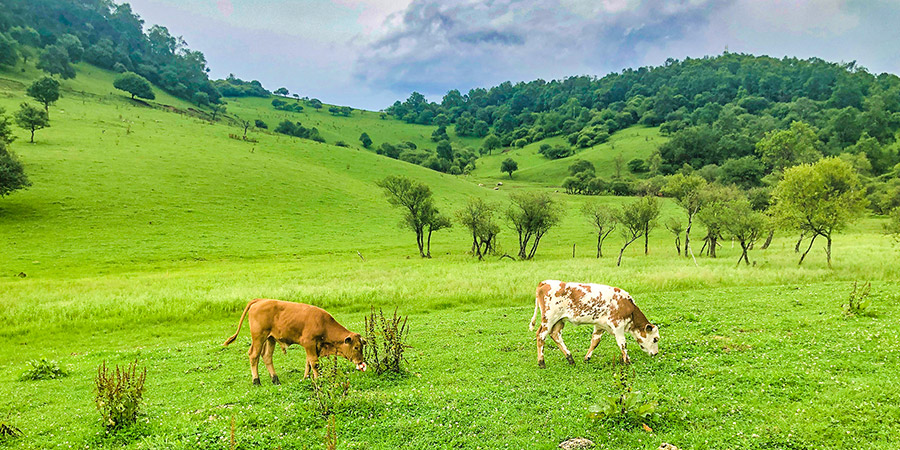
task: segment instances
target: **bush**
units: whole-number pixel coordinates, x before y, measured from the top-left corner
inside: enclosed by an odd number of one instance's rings
[[[255,122],[255,126],[260,129],[268,129],[268,127],[267,123],[259,119],[256,119]]]
[[[589,415],[590,419],[611,421],[620,426],[627,428],[633,428],[640,425],[648,429],[646,423],[657,413],[658,405],[657,401],[646,401],[643,393],[639,391],[633,391],[629,382],[627,369],[620,366],[617,371],[616,378],[616,386],[617,394],[603,397],[599,405],[591,406]]]
[[[311,379],[313,390],[313,397],[315,409],[326,419],[324,441],[325,448],[331,450],[337,448],[337,432],[334,414],[342,407],[350,389],[350,384],[345,373],[340,370],[337,357],[333,355],[327,358],[321,366],[320,377]]]
[[[136,420],[142,403],[146,377],[146,366],[138,372],[137,361],[132,362],[128,367],[124,368],[117,366],[114,371],[107,370],[105,360],[98,368],[97,376],[95,380],[96,388],[95,403],[101,415],[102,423],[109,429],[119,429],[132,425]]]
[[[20,377],[20,381],[32,381],[54,379],[60,378],[68,376],[67,372],[59,367],[57,361],[43,359],[27,361],[30,368],[23,373]]]
[[[365,338],[367,342],[365,346],[365,358],[368,365],[374,368],[376,374],[381,374],[386,372],[403,373],[401,365],[404,360],[403,353],[408,346],[404,341],[408,335],[407,317],[398,316],[396,307],[392,318],[385,318],[381,309],[376,312],[372,306],[370,315],[365,318]]]
[[[633,173],[644,173],[649,170],[644,160],[639,158],[635,158],[628,162],[628,166],[629,170]]]
[[[847,316],[864,315],[868,314],[867,309],[871,305],[871,301],[868,299],[871,289],[871,282],[866,282],[861,285],[858,284],[858,282],[854,282],[848,298],[848,302],[841,305],[842,308]]]

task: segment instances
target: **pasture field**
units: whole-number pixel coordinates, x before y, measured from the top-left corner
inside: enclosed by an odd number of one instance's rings
[[[564,176],[567,160],[543,168],[527,146],[514,180],[498,191],[476,185],[507,178],[491,167],[500,156],[481,158],[478,171],[469,177],[445,175],[356,148],[361,129],[376,141],[427,140],[433,127],[413,126],[358,110],[349,119],[304,110],[302,123],[319,127],[329,143],[341,138],[355,147],[345,148],[253,131],[254,143],[228,138],[240,129],[182,113],[191,106],[161,93],[154,107],[137,106],[111,88],[112,74],[82,64],[77,79],[64,82],[64,97],[50,111],[52,125],[28,144],[21,129],[12,148],[24,162],[33,187],[0,200],[0,419],[21,429],[24,436],[0,442],[1,447],[21,449],[55,448],[228,449],[233,435],[238,448],[321,449],[325,423],[312,407],[310,382],[302,379],[305,358],[298,347],[274,358],[283,385],[250,386],[246,326],[235,344],[223,348],[248,300],[263,296],[324,306],[352,331],[362,331],[364,316],[372,305],[410,315],[408,374],[383,378],[342,363],[352,386],[347,401],[337,413],[339,449],[432,448],[553,448],[569,437],[588,437],[600,448],[655,449],[664,441],[685,449],[896,449],[900,443],[900,354],[897,349],[900,290],[900,253],[881,232],[882,218],[868,217],[834,238],[834,270],[826,269],[823,248],[818,244],[799,268],[792,234],[780,230],[770,248],[749,253],[755,265],[735,267],[740,250],[725,240],[718,259],[676,257],[671,234],[661,227],[652,232],[648,256],[639,241],[627,249],[621,268],[614,265],[622,237],[611,234],[601,259],[594,258],[595,235],[578,210],[588,198],[555,193],[556,179],[540,180],[539,173]],[[389,174],[407,175],[430,184],[440,209],[450,215],[476,194],[504,206],[508,192],[523,189],[547,190],[564,206],[564,219],[543,239],[534,261],[473,260],[466,232],[459,226],[434,234],[431,260],[417,258],[412,233],[398,228],[401,213],[389,207],[374,182]],[[547,349],[547,370],[538,370],[533,333],[528,331],[537,283],[545,278],[613,284],[631,292],[642,309],[661,329],[660,355],[650,358],[629,338],[633,365],[623,369],[611,337],[604,337],[591,363],[582,363],[590,329],[566,326],[565,337],[579,364],[569,367],[560,351]],[[126,364],[135,360],[148,368],[145,411],[136,427],[111,436],[105,432],[93,403],[93,381],[99,363]],[[632,388],[660,406],[644,422],[652,431],[620,421],[589,419],[590,408],[619,391],[614,377],[624,369]],[[612,135],[615,148],[640,157],[663,139],[654,129],[632,128]],[[36,73],[0,73],[0,105],[11,113],[24,98],[23,88]],[[274,122],[283,115],[263,99],[231,99],[229,114]],[[872,281],[872,304],[867,315],[846,316],[841,308],[854,281]],[[71,375],[57,380],[18,381],[29,359],[52,358]],[[600,146],[578,153],[595,159],[600,175],[610,175],[609,148]],[[505,225],[499,237],[502,252],[514,254],[515,235]],[[664,199],[660,222],[682,211]],[[631,199],[604,197],[595,199],[613,206]],[[695,244],[704,232],[695,226]]]

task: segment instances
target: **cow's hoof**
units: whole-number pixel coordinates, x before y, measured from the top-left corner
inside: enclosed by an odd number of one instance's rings
[[[583,359],[584,363],[589,363],[591,358],[590,357],[586,357]]]
[[[569,354],[565,356],[567,360],[570,365],[575,365],[575,363],[574,359],[571,354]]]
[[[272,377],[272,383],[275,385],[279,385],[281,384],[279,379],[277,375]]]
[[[259,378],[255,378],[252,380],[252,384],[255,385],[261,385],[260,380]]]
[[[544,369],[546,368],[545,361],[542,360],[538,362],[538,365],[540,369]]]

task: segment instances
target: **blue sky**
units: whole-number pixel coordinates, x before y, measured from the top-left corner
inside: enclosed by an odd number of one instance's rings
[[[416,90],[437,101],[449,89],[467,90],[473,87],[487,87],[506,81],[560,78],[571,75],[602,75],[628,67],[662,64],[667,58],[703,57],[729,51],[776,56],[818,57],[837,62],[854,60],[874,73],[900,73],[900,0],[385,0],[131,0],[133,8],[149,25],[161,24],[206,55],[213,77],[224,77],[231,73],[245,79],[259,79],[269,90],[284,86],[300,95],[320,98],[324,102],[378,110]]]

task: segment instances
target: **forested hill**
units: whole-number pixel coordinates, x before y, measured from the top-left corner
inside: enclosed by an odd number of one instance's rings
[[[743,158],[755,158],[755,144],[769,131],[790,128],[792,122],[801,121],[817,134],[819,150],[826,155],[864,148],[875,175],[889,170],[896,159],[896,150],[884,148],[894,142],[900,122],[900,78],[892,74],[873,75],[853,62],[838,64],[817,59],[775,58],[742,54],[726,53],[719,56],[681,61],[670,59],[662,66],[628,69],[599,78],[579,76],[549,82],[542,80],[514,84],[507,82],[488,89],[472,89],[465,96],[456,90],[449,91],[439,104],[426,101],[422,94],[414,93],[404,102],[396,102],[386,111],[408,122],[445,126],[453,123],[459,136],[496,134],[504,146],[520,146],[552,136],[564,135],[574,147],[590,147],[607,139],[609,134],[634,124],[660,126],[663,133],[671,136],[671,140],[660,148],[660,173],[672,173],[687,164],[698,169],[710,164],[720,165]],[[741,164],[759,165],[760,161],[744,159]]]
[[[72,64],[83,60],[99,67],[120,72],[135,72],[171,94],[186,99],[192,99],[200,92],[210,101],[216,103],[221,96],[220,90],[208,77],[207,62],[202,52],[189,49],[182,38],[171,35],[166,27],[155,25],[144,31],[144,21],[134,12],[128,3],[117,4],[107,0],[0,0],[0,65],[14,65],[17,59],[37,61],[38,68],[64,79],[75,77],[76,72]],[[231,78],[217,82],[221,86],[236,91],[246,91],[243,80]],[[262,86],[250,86],[250,92],[260,92]]]

